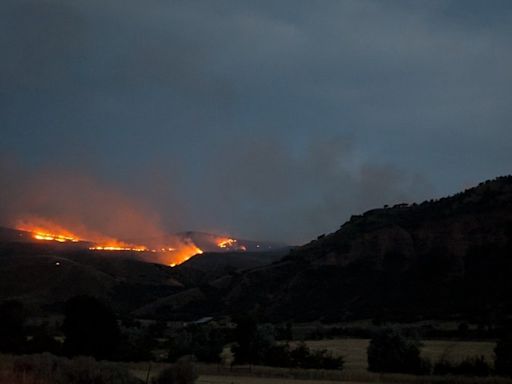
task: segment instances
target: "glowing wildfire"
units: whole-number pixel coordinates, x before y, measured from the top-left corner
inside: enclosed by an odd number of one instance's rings
[[[63,243],[66,242],[78,242],[80,241],[79,237],[72,233],[59,227],[55,227],[51,229],[38,226],[34,226],[26,223],[18,226],[17,225],[17,229],[31,233],[33,238],[38,240],[49,241],[54,241]]]
[[[237,240],[228,238],[224,238],[226,239],[220,239],[218,240],[217,245],[221,248],[229,248],[233,246],[237,243]]]
[[[216,243],[219,248],[233,250],[242,251],[246,251],[246,247],[244,245],[240,245],[236,239],[228,238],[218,238],[216,242]]]
[[[39,241],[55,242],[62,243],[74,243],[83,242],[91,244],[88,249],[92,251],[117,252],[136,252],[149,255],[142,258],[154,261],[173,267],[186,261],[195,255],[203,253],[203,251],[193,243],[190,239],[180,240],[173,238],[169,240],[170,244],[155,246],[137,245],[124,242],[103,236],[91,236],[91,234],[82,237],[55,224],[50,222],[44,222],[43,225],[35,225],[25,222],[15,226],[20,230],[25,231],[30,233],[32,238]]]
[[[89,247],[89,250],[98,251],[125,251],[144,252],[148,252],[149,250],[148,248],[143,246],[137,247],[126,246],[104,245],[99,245],[101,246],[97,246]]]

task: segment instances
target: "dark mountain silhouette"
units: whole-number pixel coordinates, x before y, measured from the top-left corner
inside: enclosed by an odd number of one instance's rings
[[[310,320],[336,321],[363,318],[415,319],[426,318],[469,318],[512,313],[512,176],[486,182],[451,197],[410,205],[404,204],[373,210],[353,217],[336,231],[290,251],[282,257],[275,253],[266,255],[249,252],[200,255],[175,268],[104,254],[72,250],[55,250],[41,244],[11,241],[20,233],[3,231],[0,246],[0,299],[15,298],[46,308],[55,308],[71,295],[88,293],[104,297],[119,311],[130,312],[142,317],[193,319],[201,316],[254,312],[264,319],[305,321]]]
[[[500,177],[448,198],[411,205],[400,204],[393,207],[372,210],[358,216],[354,216],[337,231],[293,250],[282,260],[241,273],[232,273],[193,289],[194,299],[184,300],[182,306],[173,304],[172,311],[165,311],[165,304],[171,302],[172,298],[162,301],[160,308],[152,307],[153,313],[168,314],[175,312],[200,315],[218,313],[238,313],[242,311],[253,311],[270,320],[321,320],[331,321],[359,318],[410,318],[491,316],[490,311],[512,313],[512,177]],[[181,300],[187,294],[180,292]]]
[[[0,243],[0,301],[9,299],[20,300],[35,309],[40,309],[44,312],[60,311],[65,301],[76,295],[91,295],[110,302],[117,311],[127,313],[150,301],[170,295],[183,289],[183,285],[171,276],[169,267],[140,261],[129,255],[116,255],[105,253],[71,250],[59,246],[53,248],[51,244],[37,244],[29,242],[25,243]]]
[[[153,254],[125,251],[121,252],[95,251],[87,250],[93,243],[83,242],[42,242],[34,239],[30,232],[0,227],[0,301],[10,299],[19,300],[38,310],[45,312],[61,311],[66,300],[77,295],[91,295],[110,303],[118,312],[127,313],[134,311],[151,303],[204,283],[228,273],[266,264],[283,257],[289,248],[278,250],[278,244],[266,242],[257,243],[258,252],[235,252],[223,249],[221,253],[205,253],[193,258],[178,268],[147,262]],[[204,238],[203,243],[216,244],[212,241],[220,236],[193,232],[187,232],[187,237]],[[276,246],[276,250],[268,253],[260,248]]]

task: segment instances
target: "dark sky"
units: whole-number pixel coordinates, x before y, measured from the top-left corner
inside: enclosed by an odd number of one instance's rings
[[[248,238],[304,242],[319,234],[337,229],[350,215],[374,207],[450,194],[486,179],[512,172],[512,1],[429,1],[299,1],[37,0],[1,0],[0,7],[0,175],[2,184],[0,218],[7,225],[18,213],[51,216],[65,209],[80,214],[109,216],[118,199],[155,219],[164,230],[211,230]]]

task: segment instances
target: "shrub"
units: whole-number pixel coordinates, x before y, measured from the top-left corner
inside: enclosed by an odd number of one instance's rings
[[[194,355],[199,361],[211,363],[216,363],[220,361],[223,348],[225,342],[225,338],[223,334],[220,330],[206,326],[206,327],[191,326],[186,329],[181,331],[173,336],[170,341],[169,355],[168,356],[169,361],[174,362],[179,358],[186,355]]]
[[[156,379],[153,379],[153,384],[191,384],[195,383],[198,377],[198,373],[196,368],[194,364],[194,359],[189,356],[184,356],[178,360],[175,364],[165,369],[160,373]]]
[[[416,340],[408,340],[396,329],[389,328],[378,332],[371,341],[367,350],[368,366],[370,371],[377,372],[390,372],[403,373],[422,374],[429,373],[430,369],[430,364],[427,360],[420,358],[420,343]]]
[[[296,348],[290,349],[289,345],[276,345],[269,349],[261,363],[268,366],[294,368],[315,369],[338,370],[343,370],[344,360],[342,357],[334,357],[331,353],[326,350],[310,350],[305,343],[300,343]]]
[[[4,366],[0,382],[13,383],[21,382],[26,383],[53,384],[137,384],[138,380],[129,374],[129,372],[112,365],[103,363],[99,363],[90,358],[81,358],[70,360],[66,358],[59,358],[47,353],[46,354],[15,357],[9,366]]]
[[[450,374],[454,375],[475,376],[482,377],[489,376],[491,372],[491,368],[483,356],[478,356],[476,357],[468,358],[458,363],[450,362],[445,359],[441,359],[434,365],[433,370],[433,375],[445,375]]]

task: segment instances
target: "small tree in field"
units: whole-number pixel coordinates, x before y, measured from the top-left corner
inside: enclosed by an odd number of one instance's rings
[[[427,373],[430,369],[428,362],[420,358],[420,343],[416,340],[408,340],[396,329],[385,329],[377,334],[370,342],[367,352],[369,370],[376,372],[389,372],[412,373],[416,374]]]
[[[199,376],[196,368],[194,362],[194,358],[189,356],[185,356],[180,358],[177,362],[170,367],[163,370],[156,379],[153,380],[153,384],[194,384]]]

